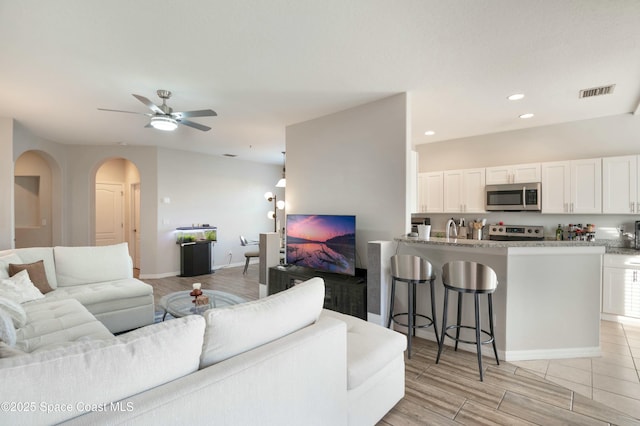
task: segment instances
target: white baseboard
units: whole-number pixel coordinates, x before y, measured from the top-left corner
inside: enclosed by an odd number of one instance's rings
[[[600,347],[582,347],[580,348],[571,348],[549,349],[535,350],[513,351],[506,351],[498,349],[498,356],[500,360],[511,361],[539,360],[546,359],[562,359],[571,358],[598,357],[602,355]],[[426,329],[418,329],[416,333],[418,337],[435,342],[435,336],[431,327]],[[483,344],[481,349],[484,357],[494,358],[493,348],[491,344]],[[475,353],[476,351],[476,346],[460,342],[457,349]],[[445,346],[454,346],[454,341],[449,338],[445,338]],[[395,325],[396,329],[400,332],[406,334],[406,327]]]
[[[640,318],[636,318],[618,315],[609,314],[603,313],[601,313],[601,319],[603,320],[633,325],[640,325]]]
[[[173,271],[175,272],[170,272],[159,274],[143,274],[141,273],[139,277],[141,280],[146,279],[157,279],[169,277],[174,277],[179,275],[181,271]]]
[[[540,350],[518,351],[506,351],[503,358],[507,361],[522,361],[531,360],[554,359],[579,358],[600,357],[602,353],[599,347],[585,347],[581,348],[570,348],[556,349]]]

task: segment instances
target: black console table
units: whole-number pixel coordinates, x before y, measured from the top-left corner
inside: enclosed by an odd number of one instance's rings
[[[269,276],[268,295],[274,294],[287,289],[299,283],[314,277],[324,278],[325,286],[325,295],[324,308],[336,311],[366,320],[368,315],[366,305],[367,297],[366,270],[358,270],[356,276],[350,276],[313,270],[308,268],[290,265],[286,266],[280,265],[269,268]]]
[[[181,270],[180,276],[184,277],[188,277],[200,275],[211,274],[211,241],[196,241],[198,242],[180,243],[180,266]]]
[[[212,245],[217,239],[217,227],[207,225],[186,227],[175,228],[178,232],[176,243],[180,245],[180,276],[184,277],[188,277],[208,274],[212,274]]]

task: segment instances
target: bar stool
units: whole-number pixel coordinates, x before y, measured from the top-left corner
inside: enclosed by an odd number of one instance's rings
[[[436,339],[439,346],[440,342],[437,330],[435,311],[434,283],[436,278],[431,263],[424,259],[417,256],[407,255],[395,255],[391,257],[391,274],[392,278],[391,295],[387,328],[391,327],[391,321],[403,326],[407,327],[408,341],[408,358],[411,359],[412,335],[415,336],[415,329],[433,326]],[[428,283],[430,287],[431,301],[431,317],[417,313],[416,304],[416,296],[417,284],[423,284]],[[407,282],[408,304],[408,312],[398,313],[393,314],[395,295],[395,289],[396,281]],[[408,320],[406,324],[398,321],[395,317],[407,315]],[[418,326],[416,321],[418,317],[426,319],[428,323]]]
[[[438,363],[444,346],[445,336],[455,340],[455,351],[458,347],[458,342],[476,345],[480,380],[483,381],[481,344],[492,343],[496,361],[499,366],[498,354],[495,341],[493,315],[492,294],[496,289],[498,284],[496,274],[493,269],[480,263],[464,261],[453,261],[444,265],[442,269],[442,280],[445,288],[444,301],[443,323],[436,364]],[[474,295],[475,321],[475,326],[461,325],[462,305],[462,296],[466,292]],[[448,291],[456,291],[458,296],[457,321],[456,325],[447,325],[448,303]],[[487,294],[490,332],[481,329],[479,299],[479,294]],[[460,338],[460,332],[461,328],[475,330],[475,341],[468,341]],[[446,330],[456,329],[455,337],[451,336]],[[481,332],[490,338],[484,341],[481,340]]]

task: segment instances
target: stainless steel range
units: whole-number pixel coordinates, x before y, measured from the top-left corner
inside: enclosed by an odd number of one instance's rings
[[[489,225],[489,240],[508,241],[525,241],[544,240],[544,231],[543,226],[513,225]]]

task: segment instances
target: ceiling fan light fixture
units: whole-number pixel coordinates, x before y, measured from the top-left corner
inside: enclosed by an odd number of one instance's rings
[[[165,116],[155,116],[151,118],[150,125],[156,129],[164,131],[174,131],[178,126],[177,122],[174,118]]]

